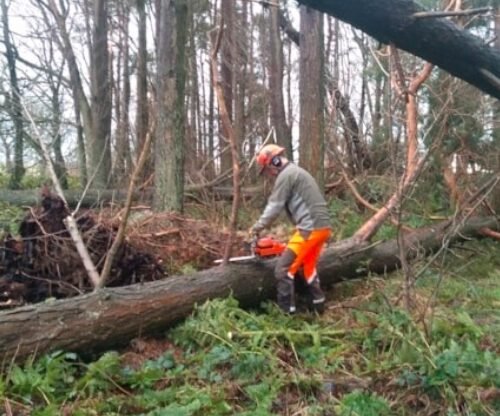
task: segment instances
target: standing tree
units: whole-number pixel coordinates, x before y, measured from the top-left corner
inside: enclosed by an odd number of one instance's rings
[[[220,74],[224,98],[229,119],[232,125],[233,119],[233,86],[234,78],[233,74],[234,62],[234,16],[235,0],[221,0],[220,7],[220,12],[224,25],[221,49],[221,55]],[[219,141],[219,145],[221,153],[221,173],[226,172],[232,169],[232,160],[230,148],[230,132],[226,130],[225,123],[221,123]]]
[[[62,74],[64,66],[64,63],[62,63],[57,75],[54,77],[48,74],[48,82],[51,94],[50,96],[52,113],[51,132],[53,142],[54,162],[54,171],[63,189],[68,189],[68,182],[67,171],[62,149],[63,134],[62,133],[62,116],[63,112],[61,106],[61,94]],[[49,42],[49,57],[52,61],[54,58],[53,43]]]
[[[131,170],[130,127],[130,101],[131,97],[130,74],[129,19],[130,21],[130,5],[126,2],[120,2],[117,6],[118,34],[118,53],[116,59],[116,80],[114,81],[116,92],[115,108],[116,112],[116,141],[115,160],[113,172],[113,181],[117,184],[122,184],[127,181],[128,174]]]
[[[90,172],[93,178],[93,186],[97,188],[105,188],[110,181],[111,163],[111,119],[112,97],[109,64],[108,35],[108,0],[94,0],[93,7],[92,45],[91,62],[91,108],[93,128],[93,135],[87,138],[88,144]]]
[[[325,86],[324,72],[323,17],[321,13],[301,5],[300,10],[300,76],[299,80],[300,98],[300,148],[299,163],[313,175],[322,188],[324,182],[324,94]]]
[[[158,31],[157,71],[156,88],[157,92],[156,103],[157,126],[155,134],[155,178],[154,207],[156,211],[172,210],[181,212],[183,208],[184,178],[184,121],[185,117],[184,102],[185,79],[186,75],[185,64],[185,48],[187,33],[187,6],[184,0],[160,0],[158,14],[159,18]]]
[[[93,29],[90,41],[91,45],[91,78],[90,82],[91,98],[90,103],[86,96],[84,84],[73,45],[67,25],[68,14],[68,5],[62,0],[58,4],[53,0],[46,2],[36,0],[48,27],[52,27],[47,11],[52,15],[56,23],[57,31],[53,31],[60,49],[68,65],[75,110],[79,140],[78,145],[80,159],[82,163],[87,161],[86,154],[81,152],[89,151],[89,179],[92,179],[92,187],[103,188],[107,185],[111,168],[111,148],[110,144],[111,128],[111,111],[112,103],[109,64],[107,17],[108,19],[107,4],[106,0],[96,0],[93,4]],[[85,146],[81,139],[82,129],[86,140]],[[86,165],[82,165],[81,169],[87,177]],[[82,125],[80,129],[80,118]]]
[[[233,68],[234,79],[233,83],[234,87],[233,110],[234,129],[236,150],[240,153],[242,144],[245,138],[247,130],[247,109],[249,82],[249,41],[247,31],[249,26],[248,3],[244,1],[239,8],[236,8],[234,16],[233,33]],[[234,157],[232,157],[233,173],[234,171]],[[232,142],[228,144],[232,147]]]
[[[348,160],[351,170],[353,174],[372,165],[365,144],[361,141],[360,132],[356,118],[350,107],[349,99],[341,91],[339,85],[338,65],[339,55],[338,47],[340,35],[339,32],[339,22],[335,19],[335,49],[333,58],[335,67],[332,72],[326,72],[326,63],[325,66],[325,72],[326,88],[327,92],[330,96],[336,111],[335,117],[340,118],[343,129]],[[280,26],[292,42],[299,46],[300,44],[300,34],[281,10],[279,13],[279,22]],[[327,52],[326,56],[331,55]]]
[[[277,142],[284,148],[292,161],[293,158],[292,139],[291,130],[286,121],[285,108],[283,90],[284,63],[283,44],[280,31],[280,11],[277,5],[272,5],[269,9],[270,27],[269,31],[270,37],[270,52],[269,75],[270,103],[270,110],[272,123],[276,130]]]
[[[14,163],[9,185],[10,189],[19,189],[21,185],[21,181],[25,172],[23,160],[24,135],[23,120],[21,104],[21,94],[19,86],[16,65],[16,58],[17,52],[11,40],[11,34],[9,24],[9,11],[5,0],[1,0],[2,21],[3,29],[3,40],[5,47],[5,53],[7,60],[7,65],[9,74],[10,88],[10,92],[8,96],[9,101],[6,106],[10,118],[14,127]]]
[[[496,171],[500,171],[500,151],[497,149],[500,149],[500,99],[493,102],[493,143],[496,150],[495,160],[494,167]],[[494,34],[495,40],[494,46],[500,53],[500,2],[498,2],[495,8],[495,21],[494,26],[495,30]],[[494,207],[498,213],[500,210],[500,188],[495,190],[494,197]]]
[[[136,0],[137,14],[138,14],[137,21],[138,35],[137,46],[136,94],[136,113],[135,130],[137,149],[143,149],[149,125],[148,90],[148,81],[147,62],[148,58],[147,43],[147,30],[146,7],[146,0]],[[143,179],[147,178],[151,175],[153,168],[151,161],[151,154],[148,154],[144,169],[141,173]]]

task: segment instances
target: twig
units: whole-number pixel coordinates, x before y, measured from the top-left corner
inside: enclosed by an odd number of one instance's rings
[[[413,14],[412,17],[417,19],[426,18],[436,18],[458,16],[468,16],[493,12],[494,9],[491,7],[484,7],[480,8],[466,10],[448,11],[432,11],[418,12]]]
[[[500,233],[490,229],[491,228],[484,227],[479,230],[480,234],[481,234],[488,237],[499,240],[500,242]]]
[[[13,416],[12,408],[11,408],[10,404],[9,399],[6,398],[4,402],[5,404],[5,412],[6,416]]]
[[[362,196],[358,191],[355,186],[352,182],[348,177],[346,172],[342,166],[342,174],[345,181],[348,186],[356,199],[364,206],[374,212],[376,212],[380,209],[370,203],[364,198]],[[413,231],[413,229],[399,222],[400,218],[395,219],[391,214],[390,219],[391,223],[395,226],[401,226],[404,231]]]
[[[266,145],[269,140],[273,137],[275,138],[275,128],[276,127],[272,126],[268,133],[268,134],[265,139],[262,143],[261,145],[261,149]],[[250,161],[249,165],[248,166],[248,170],[250,170],[254,163],[256,159],[256,155],[258,154],[255,154]]]
[[[218,176],[212,180],[207,182],[196,184],[191,184],[186,187],[186,191],[190,192],[199,191],[206,188],[210,188],[225,180],[226,179],[231,176],[231,169],[228,169],[228,170]]]
[[[9,298],[7,301],[0,302],[0,309],[8,308],[12,308],[16,307],[21,306],[25,303],[23,302],[14,300]]]
[[[84,294],[84,291],[83,291],[77,287],[67,282],[60,280],[62,281],[58,281],[37,277],[38,276],[33,276],[25,272],[21,272],[21,274],[24,278],[29,279],[40,282],[44,282],[57,286],[64,288],[68,288],[74,291],[80,295]]]

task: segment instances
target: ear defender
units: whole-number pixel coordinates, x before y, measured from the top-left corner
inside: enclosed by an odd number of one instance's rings
[[[278,156],[274,156],[271,161],[271,164],[275,167],[281,167],[282,163],[281,158]]]

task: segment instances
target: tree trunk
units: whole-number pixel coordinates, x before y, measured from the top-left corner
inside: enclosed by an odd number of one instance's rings
[[[201,174],[200,169],[202,165],[203,153],[202,139],[199,108],[200,96],[200,89],[199,76],[197,64],[197,58],[198,52],[196,48],[195,23],[194,13],[191,9],[189,13],[189,29],[188,58],[187,65],[189,69],[189,88],[187,91],[187,108],[189,108],[189,119],[186,124],[186,135],[185,144],[186,154],[192,156],[185,159],[185,167],[186,177],[194,178]]]
[[[336,66],[333,74],[326,72],[325,75],[327,92],[331,95],[336,109],[340,112],[342,122],[344,129],[347,148],[353,151],[348,153],[352,160],[350,162],[351,168],[353,176],[358,170],[360,171],[364,168],[370,168],[371,162],[366,147],[360,139],[360,130],[355,116],[350,107],[348,98],[343,95],[338,86],[338,67]],[[298,46],[300,46],[300,34],[281,10],[279,13],[279,24],[282,29],[288,36],[290,40]],[[338,20],[335,18],[336,24],[335,38],[336,48],[334,60],[338,59],[338,45],[339,39]],[[278,94],[271,94],[274,97]],[[359,169],[355,169],[358,164]]]
[[[79,183],[81,188],[84,188],[88,182],[87,164],[86,149],[84,135],[84,128],[82,122],[80,107],[76,98],[73,97],[75,105],[74,106],[74,113],[76,130],[77,150],[77,154],[79,170]]]
[[[88,177],[87,162],[87,147],[84,140],[84,135],[87,140],[91,140],[94,134],[94,125],[92,115],[91,107],[86,97],[76,57],[66,25],[66,17],[67,11],[63,6],[63,2],[60,2],[61,9],[60,11],[54,0],[49,0],[47,4],[44,2],[38,1],[40,8],[44,14],[44,19],[48,28],[52,27],[52,23],[44,10],[48,10],[55,20],[58,32],[56,39],[62,54],[67,62],[71,83],[71,90],[74,103],[75,119],[77,131],[78,156],[80,168],[80,182],[82,186],[86,186]]]
[[[136,106],[136,144],[138,149],[143,149],[149,127],[148,89],[148,82],[147,61],[148,57],[147,42],[146,0],[137,0],[137,7],[138,19],[137,23],[138,31],[137,62],[136,87],[137,91]],[[143,180],[147,179],[153,172],[153,166],[151,154],[150,154],[143,170],[142,175]]]
[[[493,166],[496,171],[500,171],[500,104],[500,100],[497,100],[492,104],[493,108],[493,148],[497,150],[491,157],[494,159]],[[495,41],[494,45],[497,51],[500,53],[500,5],[499,3],[495,9]],[[492,205],[496,212],[500,212],[500,189],[496,189],[492,196]]]
[[[6,106],[9,115],[14,126],[14,163],[9,185],[11,189],[19,189],[21,186],[21,181],[25,172],[23,160],[24,134],[23,119],[21,101],[21,95],[18,82],[16,63],[17,50],[11,42],[11,34],[9,26],[8,8],[5,0],[1,0],[1,4],[3,35],[3,40],[5,47],[5,53],[7,60],[7,66],[9,74],[10,92],[9,101]]]
[[[223,130],[227,132],[231,153],[232,159],[233,179],[232,177],[234,194],[233,197],[230,222],[230,234],[225,244],[224,257],[224,264],[226,264],[228,259],[231,255],[232,244],[236,231],[240,198],[240,171],[239,154],[237,146],[237,140],[235,136],[234,129],[230,119],[227,104],[224,95],[224,89],[219,80],[220,78],[217,63],[217,57],[221,42],[224,24],[223,18],[217,34],[212,31],[212,41],[211,64],[213,78],[212,79],[218,102]]]
[[[60,102],[60,80],[51,81],[50,83],[53,118],[51,125],[52,135],[54,141],[53,145],[54,153],[54,168],[58,179],[63,189],[68,189],[68,182],[66,166],[62,150],[62,138],[61,127],[62,123],[61,116],[62,112]]]
[[[272,6],[269,11],[270,15],[270,23],[269,27],[270,39],[269,80],[269,84],[270,94],[269,92],[271,120],[276,130],[277,143],[286,149],[286,153],[289,159],[293,161],[292,134],[286,120],[284,99],[283,92],[283,78],[284,64],[283,43],[281,39],[279,23],[281,13],[278,7]]]
[[[249,54],[248,29],[250,26],[250,22],[248,18],[248,2],[244,1],[234,15],[233,46],[233,68],[234,84],[233,113],[234,138],[239,157],[241,153],[241,147],[244,142],[247,132],[247,126],[248,122],[247,115],[249,111],[248,100],[249,97],[248,90],[249,85],[248,80],[250,79],[248,69]],[[234,157],[232,157],[233,164],[234,166]]]
[[[436,18],[420,18],[414,14],[425,11],[419,4],[411,0],[381,0],[377,1],[367,0],[299,0],[299,3],[331,15],[351,24],[384,43],[393,43],[398,47],[437,65],[451,74],[468,82],[488,94],[500,99],[500,50],[491,47],[478,38],[459,27],[449,20]]]
[[[273,261],[259,263],[233,264],[223,267],[216,267],[187,276],[175,276],[164,280],[118,288],[106,289],[70,299],[32,305],[0,312],[0,355],[3,361],[22,360],[33,354],[41,354],[60,349],[85,353],[125,344],[135,337],[164,330],[190,314],[194,306],[210,299],[233,295],[243,307],[255,306],[274,295]],[[346,279],[358,278],[369,273],[385,273],[399,267],[398,244],[396,239],[376,245],[366,246],[353,245],[344,247],[340,245],[326,249],[317,266],[322,282],[326,287]],[[468,238],[480,237],[482,227],[499,230],[500,226],[496,218],[474,218],[453,228],[450,221],[429,229],[423,229],[407,236],[405,244],[408,249],[409,258],[438,250],[444,242],[456,243]]]
[[[224,100],[231,125],[233,122],[233,100],[234,68],[234,57],[233,53],[235,49],[233,45],[235,41],[234,36],[234,27],[233,23],[234,14],[235,0],[221,0],[220,7],[221,18],[225,24],[222,41],[220,68],[220,74],[223,92]],[[222,173],[232,169],[232,161],[229,138],[229,133],[226,129],[225,124],[221,122],[219,138],[221,156],[220,173]]]
[[[158,211],[173,211],[182,212],[183,208],[184,180],[184,117],[185,61],[185,53],[187,14],[186,5],[183,0],[162,0],[159,15],[159,32],[157,88],[157,124],[155,141],[155,185],[154,208]]]
[[[324,106],[324,71],[323,28],[323,15],[315,10],[302,6],[300,12],[300,76],[299,80],[300,98],[300,136],[299,145],[300,153],[299,162],[302,167],[309,171],[316,180],[321,189],[324,184]]]
[[[113,169],[113,182],[117,184],[124,185],[128,182],[129,173],[133,170],[130,145],[130,99],[131,95],[130,78],[129,26],[130,14],[130,8],[127,2],[123,2],[118,7],[117,14],[120,22],[119,39],[119,47],[117,60],[116,83],[116,118],[117,122],[116,131],[116,140],[115,163]]]
[[[93,128],[93,136],[87,137],[88,143],[90,175],[92,179],[92,186],[98,189],[104,189],[110,181],[111,163],[111,118],[112,98],[109,61],[108,28],[108,8],[106,0],[94,0],[93,5],[94,18],[93,20],[91,64],[91,105]]]

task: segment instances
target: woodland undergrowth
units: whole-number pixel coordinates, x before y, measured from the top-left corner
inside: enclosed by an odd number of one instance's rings
[[[487,239],[480,241],[470,241],[443,251],[431,263],[424,258],[412,264],[416,277],[412,310],[406,310],[401,299],[405,279],[401,272],[338,284],[328,290],[326,312],[320,316],[305,313],[294,316],[284,315],[271,301],[254,310],[242,310],[233,298],[215,300],[199,305],[188,319],[157,339],[133,339],[127,349],[107,352],[88,362],[72,353],[60,351],[31,360],[23,365],[5,362],[0,377],[0,397],[5,415],[147,415],[151,416],[212,415],[427,415],[499,415],[500,411],[500,262],[497,242]],[[338,237],[350,233],[349,208],[338,202],[333,205]],[[389,236],[394,231],[387,227],[381,234]]]
[[[164,340],[134,340],[126,351],[109,351],[92,362],[82,362],[75,354],[60,352],[45,356],[21,366],[7,363],[0,381],[0,394],[6,406],[16,415],[208,415],[289,415],[496,415],[500,410],[500,265],[495,242],[469,243],[446,253],[438,266],[428,267],[417,283],[416,294],[418,307],[412,314],[397,305],[402,278],[396,273],[386,278],[376,277],[337,285],[329,293],[328,311],[321,317],[306,314],[291,317],[284,315],[271,303],[265,303],[259,310],[247,311],[239,308],[235,299],[215,300],[199,306],[190,318],[166,334]]]

